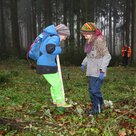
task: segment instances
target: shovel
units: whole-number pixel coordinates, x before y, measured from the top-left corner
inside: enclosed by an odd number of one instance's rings
[[[60,63],[59,55],[57,55],[56,58],[58,69],[59,74],[62,85],[62,93],[64,98],[65,98],[64,87],[62,77],[62,75]]]

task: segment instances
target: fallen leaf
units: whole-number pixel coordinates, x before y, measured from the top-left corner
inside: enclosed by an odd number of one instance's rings
[[[76,131],[72,130],[68,132],[71,134],[69,135],[74,135],[76,133],[74,132]]]
[[[6,97],[6,100],[10,100],[10,97]]]
[[[134,133],[136,136],[136,128],[134,128]]]
[[[6,131],[4,130],[3,129],[0,133],[2,136],[6,136]]]
[[[22,119],[16,119],[16,122],[20,123],[21,121],[22,123]]]
[[[56,118],[57,121],[61,120],[66,116],[62,115],[57,115]]]
[[[120,129],[118,133],[119,135],[120,136],[126,136],[126,132],[125,132],[121,130]]]
[[[30,116],[28,115],[24,115],[25,118],[28,122],[30,120]]]
[[[133,114],[129,114],[129,116],[131,119],[135,119],[136,121],[136,116]]]

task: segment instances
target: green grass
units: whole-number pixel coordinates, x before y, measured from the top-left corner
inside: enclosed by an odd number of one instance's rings
[[[88,80],[84,72],[80,71],[80,67],[73,67],[75,66],[68,67],[62,66],[62,72],[65,91],[65,95],[70,103],[76,102],[77,104],[73,108],[69,108],[64,110],[58,110],[52,103],[49,88],[50,90],[50,86],[42,76],[35,73],[35,70],[31,70],[25,60],[9,59],[11,60],[1,61],[0,70],[0,131],[0,135],[13,136],[13,135],[20,136],[86,136],[117,136],[121,133],[126,133],[126,135],[134,135],[136,132],[136,106],[136,67],[109,67],[106,79],[104,81],[102,88],[103,95],[104,99],[113,101],[114,105],[113,109],[104,107],[104,111],[99,115],[91,118],[86,116],[86,112],[90,110],[91,106],[90,101],[88,90]]]

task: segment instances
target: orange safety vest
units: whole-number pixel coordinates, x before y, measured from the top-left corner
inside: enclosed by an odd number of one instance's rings
[[[125,55],[125,53],[127,53],[127,57],[130,58],[132,50],[131,51],[131,47],[129,47],[123,46],[122,49],[122,57],[126,56]]]

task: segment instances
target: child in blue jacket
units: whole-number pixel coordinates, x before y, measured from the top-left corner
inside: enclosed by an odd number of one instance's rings
[[[57,107],[71,107],[72,105],[66,103],[65,100],[65,96],[63,95],[62,88],[62,83],[58,72],[58,68],[56,62],[56,56],[59,54],[61,54],[62,50],[60,46],[60,42],[66,40],[67,37],[70,36],[70,32],[68,27],[63,24],[61,24],[57,26],[51,25],[49,26],[44,29],[44,32],[49,35],[43,42],[40,48],[41,55],[38,59],[37,61],[37,65],[36,70],[38,74],[42,74],[44,77],[48,82],[51,86],[50,91],[51,91],[51,95],[53,100],[53,103],[57,105]]]

